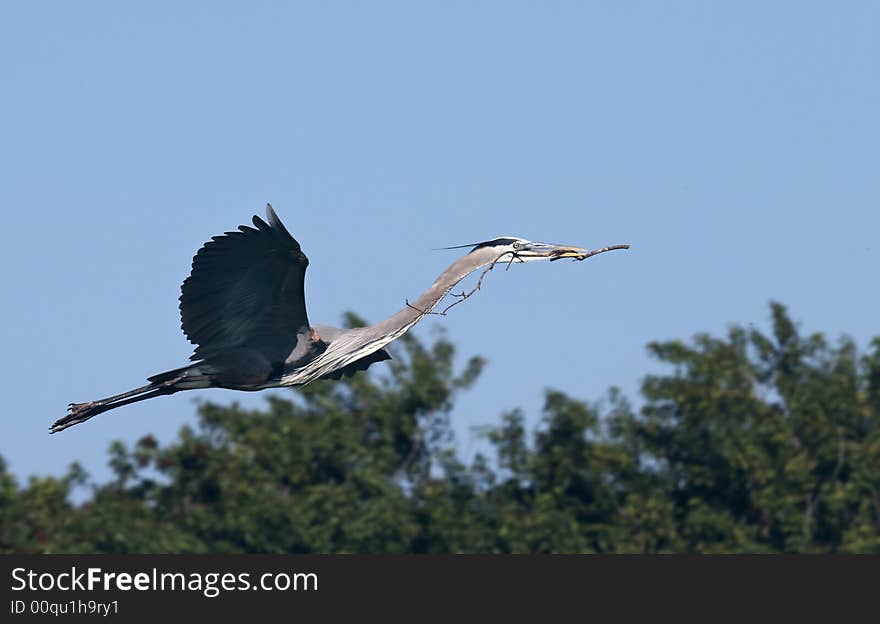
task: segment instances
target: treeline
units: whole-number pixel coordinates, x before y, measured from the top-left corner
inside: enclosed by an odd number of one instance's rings
[[[162,447],[149,435],[130,448],[116,443],[109,451],[114,480],[95,486],[77,465],[61,478],[34,478],[21,487],[0,461],[0,552],[199,553],[272,553],[625,552],[880,552],[880,337],[862,355],[848,338],[830,344],[821,333],[802,337],[783,306],[772,304],[772,335],[734,326],[723,338],[700,334],[689,342],[672,341],[647,345],[666,373],[645,378],[638,412],[614,389],[593,404],[548,390],[539,427],[528,432],[521,411],[502,414],[497,427],[485,433],[492,452],[465,465],[457,457],[449,422],[457,393],[477,381],[484,361],[474,357],[459,371],[453,365],[454,346],[444,338],[426,346],[410,335],[396,343],[395,358],[380,371],[337,382],[319,382],[291,393],[290,400],[272,398],[266,410],[244,410],[237,406],[202,405],[196,428],[183,427],[174,443]],[[91,488],[86,502],[72,505],[69,494],[76,487]]]

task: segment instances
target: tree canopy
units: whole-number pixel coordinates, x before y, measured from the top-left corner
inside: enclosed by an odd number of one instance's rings
[[[801,335],[783,305],[771,304],[772,334],[733,325],[723,338],[700,333],[691,340],[650,343],[648,348],[665,372],[644,378],[638,409],[615,388],[592,402],[547,389],[539,426],[529,431],[522,410],[500,414],[498,424],[484,434],[491,451],[465,464],[457,455],[450,423],[457,394],[477,382],[484,362],[476,356],[457,369],[453,343],[442,337],[426,345],[410,334],[399,340],[385,370],[298,388],[287,399],[271,398],[266,409],[246,410],[237,405],[202,404],[195,427],[183,427],[174,441],[162,446],[149,434],[130,447],[116,442],[108,452],[114,480],[95,485],[77,464],[61,477],[35,478],[20,486],[0,458],[0,552],[97,553],[412,553],[485,552],[497,553],[592,552],[880,552],[880,337],[862,353],[846,337],[831,344],[823,334]],[[83,503],[70,502],[76,487],[90,488]]]

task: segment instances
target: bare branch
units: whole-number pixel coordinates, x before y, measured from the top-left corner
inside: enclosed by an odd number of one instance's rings
[[[468,292],[454,293],[449,294],[458,299],[447,306],[442,311],[436,312],[423,310],[411,305],[406,299],[405,302],[407,306],[425,315],[432,314],[434,315],[445,316],[450,309],[466,300],[480,290],[484,277],[506,256],[510,256],[505,270],[509,270],[511,264],[519,258],[517,253],[507,251],[498,255],[482,272],[474,288]],[[619,244],[585,252],[577,256],[561,256],[549,258],[551,262],[567,258],[578,261],[582,261],[593,256],[613,250],[629,249],[631,245],[625,244]]]
[[[504,252],[494,259],[482,272],[474,288],[470,291],[466,293],[463,290],[462,293],[452,295],[459,298],[437,314],[445,316],[450,309],[456,305],[460,304],[481,289],[482,282],[484,278],[504,256],[508,255],[512,256],[507,265],[508,270],[510,265],[516,257],[516,253]]]
[[[509,255],[513,256],[508,264],[508,268],[516,255],[515,252],[504,252],[495,258],[482,272],[475,287],[470,292],[450,293],[453,297],[460,298],[439,312],[422,310],[412,305],[406,299],[405,302],[407,306],[425,315],[431,314],[436,315],[445,316],[449,309],[460,303],[468,298],[481,288],[482,281],[487,273],[492,270],[497,263],[505,256]]]
[[[506,270],[508,270],[513,262],[518,258],[516,253],[505,252],[499,255],[482,273],[475,287],[467,293],[457,293],[452,295],[459,298],[458,299],[439,312],[433,314],[445,315],[451,308],[467,299],[481,289],[482,282],[484,278],[504,256],[510,255],[511,257],[507,264]],[[593,256],[612,250],[629,249],[631,245],[625,244],[606,247],[586,252],[579,256],[571,258],[574,260],[581,261]],[[550,259],[551,262],[563,258],[555,257]]]

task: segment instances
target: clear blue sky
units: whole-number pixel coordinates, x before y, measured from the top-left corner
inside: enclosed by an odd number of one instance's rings
[[[462,449],[474,448],[466,437],[469,426],[496,423],[501,410],[521,406],[536,419],[547,386],[593,400],[615,383],[633,396],[643,375],[658,368],[645,354],[645,342],[724,330],[731,321],[767,328],[768,300],[784,301],[806,330],[851,335],[862,345],[880,332],[878,276],[880,217],[880,5],[875,2],[498,2],[431,3],[3,2],[0,11],[0,200],[3,209],[2,420],[0,451],[17,474],[56,474],[77,459],[99,478],[107,477],[105,450],[112,439],[134,440],[151,431],[165,441],[194,416],[193,396],[259,406],[262,396],[222,391],[183,394],[131,406],[51,437],[45,431],[71,401],[85,401],[141,385],[147,375],[185,363],[192,349],[179,330],[177,296],[194,252],[209,237],[244,223],[270,200],[311,259],[306,291],[312,321],[336,324],[348,308],[375,322],[426,288],[455,255],[431,248],[506,235],[593,247],[628,242],[634,248],[581,263],[535,264],[489,275],[481,293],[443,319],[432,317],[414,330],[423,338],[442,325],[464,356],[483,354],[490,360],[483,378],[459,403],[454,416]]]

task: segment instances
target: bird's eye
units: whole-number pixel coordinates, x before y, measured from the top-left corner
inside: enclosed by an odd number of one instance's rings
[[[513,247],[514,249],[518,249],[520,245],[521,244],[517,241],[513,243]]]

